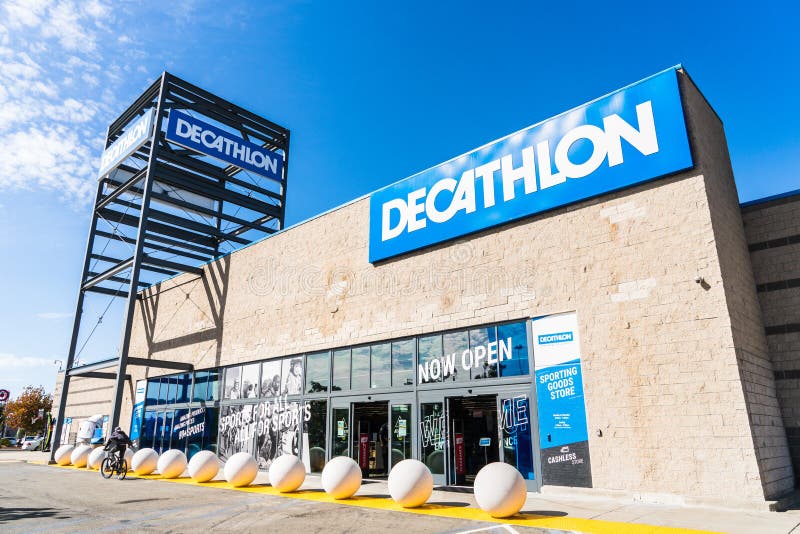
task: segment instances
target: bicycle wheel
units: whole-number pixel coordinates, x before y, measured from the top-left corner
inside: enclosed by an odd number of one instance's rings
[[[126,477],[128,469],[127,461],[123,458],[118,464],[119,469],[117,473],[118,475],[118,479],[123,481]]]
[[[108,479],[113,475],[115,470],[115,466],[112,458],[108,457],[103,459],[101,465],[100,472],[103,478]]]

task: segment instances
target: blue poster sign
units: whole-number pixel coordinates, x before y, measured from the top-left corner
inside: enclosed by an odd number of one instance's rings
[[[536,381],[538,408],[543,417],[540,417],[540,445],[542,449],[588,440],[583,389],[583,384],[580,359],[575,359],[570,361],[541,369],[536,369]]]
[[[283,170],[284,160],[283,155],[248,141],[232,133],[195,118],[185,113],[170,110],[166,134],[167,140],[276,181],[283,183]]]
[[[532,329],[534,344],[533,348],[538,414],[540,450],[542,466],[542,479],[544,484],[583,487],[591,487],[590,454],[578,332],[577,317],[575,313],[564,313],[532,319]]]
[[[624,188],[689,168],[693,165],[678,86],[677,71],[674,67],[596,100],[520,131],[377,191],[370,196],[370,263],[521,218]]]
[[[145,403],[146,387],[147,382],[144,380],[137,381],[134,402],[129,437],[132,441],[139,439],[141,434]]]

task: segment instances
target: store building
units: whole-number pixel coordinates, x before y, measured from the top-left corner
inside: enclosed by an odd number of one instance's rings
[[[469,485],[485,463],[499,460],[517,466],[532,492],[558,486],[624,492],[652,499],[757,504],[791,495],[798,479],[798,324],[797,272],[799,194],[739,206],[721,121],[682,68],[674,68],[284,230],[203,266],[203,274],[182,274],[139,292],[129,351],[138,358],[193,364],[191,373],[155,368],[133,368],[123,399],[123,417],[142,447],[215,450],[223,459],[238,451],[252,452],[264,469],[281,453],[299,454],[310,472],[318,472],[333,455],[352,455],[368,478],[385,476],[397,460],[414,457],[428,464],[438,484]],[[100,379],[75,377],[65,417],[110,411],[110,387]]]

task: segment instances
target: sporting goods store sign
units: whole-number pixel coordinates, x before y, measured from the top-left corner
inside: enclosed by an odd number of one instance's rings
[[[676,74],[679,67],[674,67],[596,100],[513,134],[375,192],[370,196],[370,262],[375,262],[514,220],[617,190],[689,168],[693,165]]]

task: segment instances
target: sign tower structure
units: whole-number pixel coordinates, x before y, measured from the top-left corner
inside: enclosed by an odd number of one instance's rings
[[[134,312],[139,290],[186,272],[201,278],[207,275],[201,265],[282,229],[284,224],[290,130],[165,72],[108,127],[79,287],[66,367],[63,378],[53,443],[60,442],[71,377],[78,376],[107,379],[115,381],[110,428],[119,424],[124,387],[130,376],[126,370],[130,365],[192,371],[192,364],[128,356]],[[86,297],[125,299],[119,348],[117,357],[76,367],[76,352]]]

